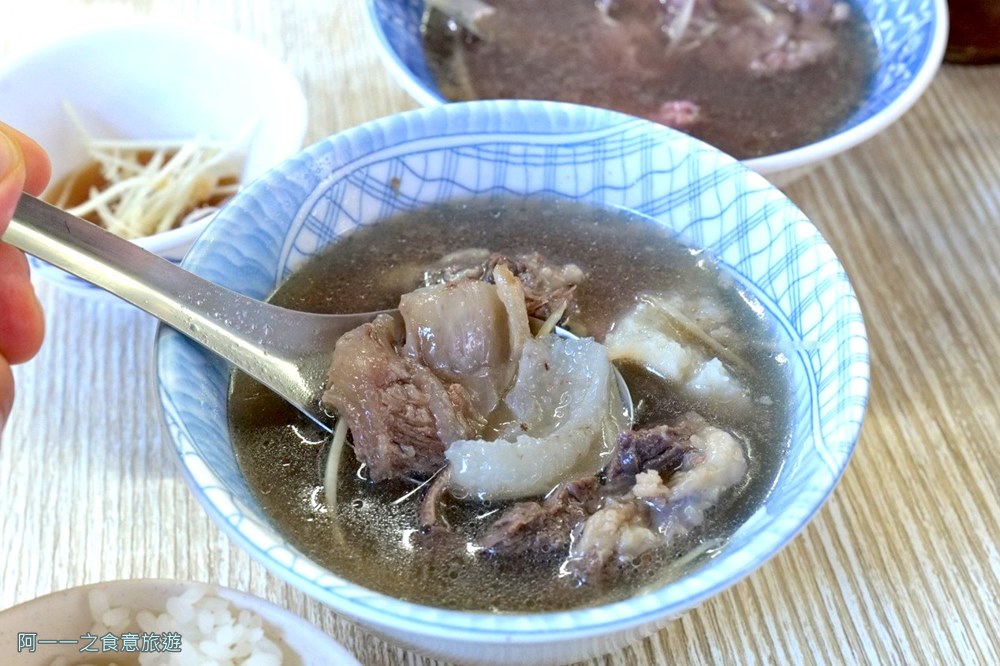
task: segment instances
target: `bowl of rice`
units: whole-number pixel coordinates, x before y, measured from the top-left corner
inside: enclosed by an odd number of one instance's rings
[[[330,637],[300,617],[262,599],[240,591],[201,583],[154,579],[137,579],[97,583],[57,592],[20,604],[0,613],[0,644],[6,654],[16,654],[17,663],[26,666],[83,666],[93,664],[160,666],[187,664],[205,666],[210,664],[252,666],[358,664],[357,660]]]
[[[53,167],[51,183],[42,198],[106,228],[167,259],[179,262],[223,200],[301,147],[306,130],[307,105],[299,82],[283,63],[263,47],[234,33],[187,24],[145,20],[127,22],[70,35],[0,62],[0,119],[37,140],[48,151]],[[105,298],[107,293],[40,261],[31,259],[36,272],[60,285]]]

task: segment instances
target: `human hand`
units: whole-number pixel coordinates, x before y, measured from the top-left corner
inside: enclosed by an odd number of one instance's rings
[[[37,352],[43,337],[44,321],[41,309],[30,282],[28,265],[23,253],[10,246],[0,242],[0,432],[4,426],[12,406],[14,394],[13,376],[10,365],[27,361]],[[50,176],[50,163],[43,149],[28,137],[0,122],[0,235],[4,232],[13,214],[22,190],[35,195],[40,194],[47,184]]]

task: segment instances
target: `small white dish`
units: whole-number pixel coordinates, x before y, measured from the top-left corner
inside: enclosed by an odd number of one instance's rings
[[[347,650],[303,618],[258,597],[231,589],[202,583],[160,579],[135,579],[96,583],[52,593],[18,605],[0,613],[0,653],[7,655],[3,662],[25,666],[48,666],[58,658],[69,658],[69,663],[103,662],[108,659],[120,663],[131,663],[125,661],[151,652],[81,652],[91,641],[79,639],[90,631],[94,624],[90,607],[90,594],[96,591],[104,593],[111,607],[126,606],[163,612],[167,600],[195,587],[204,588],[207,593],[228,601],[234,611],[251,611],[263,619],[267,636],[274,636],[283,654],[283,663],[311,666],[328,666],[332,664],[351,666],[360,664]],[[181,634],[179,655],[183,655],[184,638]],[[42,641],[65,641],[59,645]],[[98,640],[95,647],[100,649],[102,643]]]
[[[177,23],[136,21],[83,32],[43,45],[31,52],[19,54],[0,65],[0,119],[35,138],[49,153],[53,166],[53,183],[86,163],[86,153],[82,139],[65,108],[70,104],[89,133],[98,138],[154,139],[188,139],[199,135],[230,143],[252,127],[241,182],[247,184],[301,148],[307,125],[307,106],[300,84],[284,64],[258,44],[232,33]],[[196,223],[136,240],[136,244],[173,261],[179,261],[210,220],[205,217]],[[32,260],[41,276],[94,295],[106,293],[46,264]]]

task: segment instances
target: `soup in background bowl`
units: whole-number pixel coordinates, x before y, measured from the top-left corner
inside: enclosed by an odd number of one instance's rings
[[[675,246],[690,248],[718,268],[782,351],[782,432],[775,437],[778,457],[762,471],[762,489],[729,514],[737,517],[711,550],[676,575],[641,585],[616,598],[578,598],[558,609],[456,610],[432,599],[406,600],[314,557],[248,481],[234,447],[229,416],[230,367],[166,327],[158,335],[159,388],[165,420],[192,488],[215,521],[265,567],[343,614],[401,644],[444,659],[482,663],[556,663],[593,656],[640,637],[745,576],[785,545],[819,508],[842,474],[858,437],[868,394],[867,341],[857,300],[837,258],[816,229],[791,202],[759,176],[717,150],[680,133],[652,123],[600,109],[547,102],[500,101],[466,103],[416,111],[375,121],[322,141],[268,173],[228,203],[184,261],[186,269],[260,300],[301,278],[305,267],[349,238],[375,238],[396,224],[450,207],[506,206],[530,211],[537,202],[558,202],[563,210],[603,210],[615,213],[599,221],[607,245],[627,236],[620,213],[639,218]],[[449,229],[447,216],[434,231],[407,241],[433,251],[443,237],[474,233],[478,242],[502,241],[485,229],[494,217],[484,214],[480,222],[464,220],[470,230]],[[343,299],[342,279],[318,277],[307,291]],[[565,235],[543,215],[527,216],[540,235]],[[372,279],[390,279],[392,268],[371,265]],[[560,261],[571,259],[575,247],[568,241]],[[623,286],[622,301],[633,298]]]
[[[807,7],[833,13],[833,23],[840,23],[839,1],[817,0],[790,3],[754,0],[745,2],[603,2],[591,3],[614,15],[616,5],[639,7],[641,13],[655,12],[667,16],[662,31],[669,33],[679,24],[686,26],[675,50],[680,51],[694,45],[726,52],[704,56],[707,62],[732,64],[706,78],[720,80],[743,68],[750,85],[729,83],[720,95],[744,96],[762,90],[791,96],[785,103],[772,106],[769,100],[735,101],[737,124],[752,126],[749,131],[716,130],[720,145],[730,152],[744,150],[748,166],[782,187],[832,157],[876,135],[905,113],[927,88],[941,64],[948,33],[948,9],[945,0],[846,0],[863,44],[838,47],[858,52],[843,60],[846,73],[862,59],[874,59],[874,71],[856,72],[857,82],[838,93],[836,117],[827,117],[827,108],[818,113],[801,112],[786,123],[792,132],[798,132],[797,147],[782,146],[744,145],[759,128],[752,117],[739,116],[741,108],[773,118],[785,115],[780,109],[820,102],[822,90],[838,87],[838,81],[820,80],[832,73],[831,65],[815,65],[822,72],[794,94],[783,90],[778,78],[753,71],[759,48],[746,48],[745,41],[758,42],[758,46],[782,43],[783,36],[771,34],[772,15],[779,16],[784,7]],[[427,57],[425,24],[427,3],[423,0],[368,0],[369,18],[387,68],[408,93],[422,105],[437,105],[464,94],[441,82],[439,58]],[[694,77],[697,89],[665,90],[660,112],[647,96],[670,86],[660,80],[648,83],[624,102],[621,89],[609,99],[603,90],[576,92],[564,97],[543,97],[599,105],[610,102],[620,111],[663,117],[663,122],[685,124],[696,114],[711,115],[709,107],[693,110],[689,101],[700,107],[709,101],[703,85],[709,67],[699,62],[694,73],[675,72],[672,78]],[[628,62],[637,59],[643,68],[666,69],[662,63],[644,63],[661,49],[640,43],[645,30],[636,34],[625,24],[622,31],[599,30],[600,38],[588,33],[588,57],[577,57],[565,43],[556,58],[582,64],[583,71],[572,71],[557,79],[578,86],[598,85],[597,77],[628,69]],[[812,23],[769,55],[781,63],[811,55],[816,38]],[[550,77],[539,72],[524,90],[476,81],[480,96],[531,97],[551,91],[542,89]],[[543,57],[537,49],[547,40],[526,35],[510,52],[515,60],[519,53],[537,62]],[[808,115],[812,124],[826,125],[819,137],[810,125],[794,129],[797,121]],[[471,59],[467,67],[474,75],[483,76]],[[701,16],[709,6],[717,7],[707,21]],[[726,12],[736,16],[736,26],[724,21]],[[560,35],[559,42],[573,43],[572,35]],[[498,12],[518,0],[504,0]],[[604,61],[616,61],[616,67],[602,68]],[[738,38],[723,33],[736,27]],[[605,28],[616,19],[597,21]],[[704,123],[694,124],[690,131],[700,131]],[[860,51],[872,48],[876,51],[863,57]],[[848,96],[854,100],[844,106],[841,98]],[[481,64],[483,72],[491,72],[489,64]],[[514,65],[512,77],[523,71]],[[516,31],[535,32],[530,26]]]

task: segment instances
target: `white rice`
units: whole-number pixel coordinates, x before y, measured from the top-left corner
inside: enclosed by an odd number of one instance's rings
[[[93,625],[89,632],[99,638],[94,647],[101,649],[100,638],[110,632],[120,638],[124,632],[162,634],[166,632],[179,634],[181,638],[180,652],[102,652],[99,666],[280,666],[286,663],[276,637],[260,616],[250,611],[235,609],[229,601],[208,593],[205,587],[193,586],[179,595],[168,599],[164,610],[122,607],[111,607],[106,593],[96,590],[89,593],[89,603]],[[95,666],[85,660],[98,657],[84,654],[77,658],[59,657],[50,666]]]

